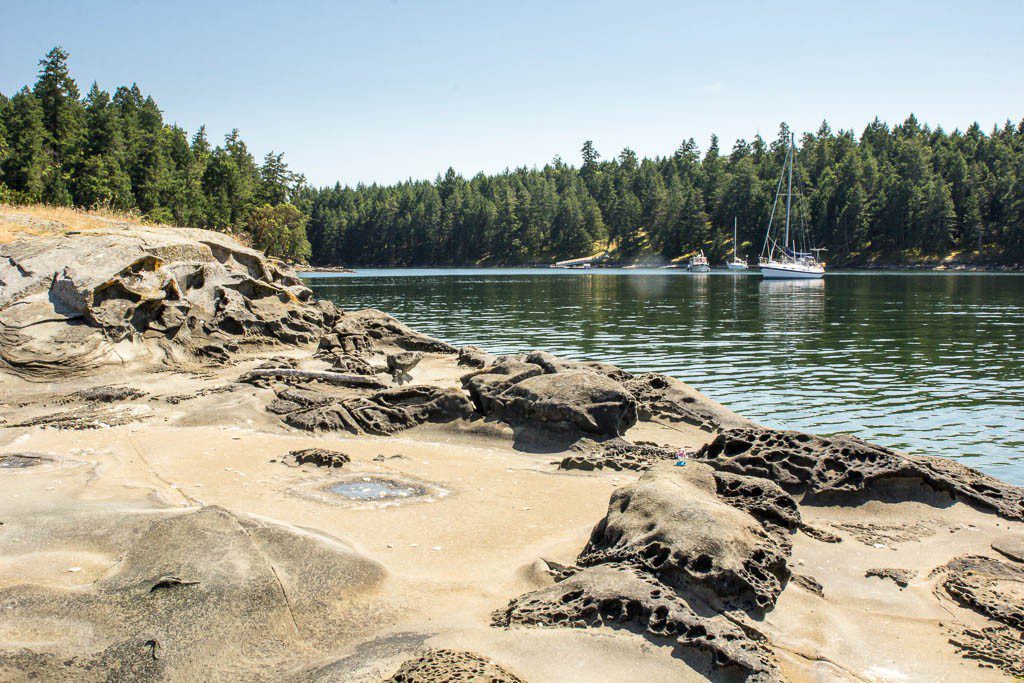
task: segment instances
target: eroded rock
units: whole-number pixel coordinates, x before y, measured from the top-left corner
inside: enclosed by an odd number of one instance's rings
[[[943,591],[962,606],[986,617],[996,623],[988,627],[978,628],[963,626],[953,626],[950,640],[965,657],[979,660],[1016,676],[1024,676],[1024,567],[983,556],[966,556],[955,559],[932,572],[939,580],[936,591]]]
[[[312,464],[318,467],[335,468],[341,468],[350,461],[350,457],[343,453],[321,448],[308,448],[289,452],[285,458],[285,462],[291,462],[298,466],[305,464]]]
[[[27,377],[65,376],[92,372],[105,365],[134,358],[167,359],[202,358],[219,361],[239,345],[314,344],[337,315],[330,302],[312,302],[312,292],[293,274],[253,249],[244,248],[227,235],[198,229],[123,226],[115,228],[34,237],[0,245],[0,280],[6,284],[0,292],[0,366]]]
[[[1024,630],[1024,567],[983,556],[965,556],[954,560],[933,572],[944,576],[940,584],[943,590],[962,605],[983,615],[1019,630]]]
[[[82,390],[70,395],[68,398],[72,400],[77,400],[95,403],[112,403],[137,399],[146,395],[146,392],[134,387],[122,386],[98,386]]]
[[[576,431],[603,436],[619,436],[636,423],[636,402],[618,382],[586,370],[568,370],[552,374],[539,374],[519,381],[492,398],[492,405],[489,413],[510,423],[562,430]]]
[[[445,649],[429,649],[417,657],[406,661],[396,673],[384,683],[438,683],[442,682],[461,683],[525,683],[525,681],[485,657],[470,652]]]
[[[477,411],[484,415],[490,415],[500,408],[495,399],[503,392],[521,381],[542,374],[543,370],[535,364],[511,359],[501,359],[483,369],[463,376],[461,382],[468,392]]]
[[[678,451],[674,449],[646,444],[633,444],[618,438],[602,442],[595,442],[589,439],[581,439],[572,446],[572,454],[566,456],[559,465],[559,469],[591,471],[607,469],[617,471],[627,470],[644,471],[659,462],[673,461],[679,457]]]
[[[398,353],[388,354],[386,358],[386,363],[387,369],[390,373],[394,382],[398,384],[404,384],[413,380],[409,373],[423,359],[423,354],[415,351],[404,351]]]
[[[692,425],[711,433],[719,430],[754,426],[753,422],[736,414],[677,379],[656,373],[644,373],[625,380],[624,385],[637,402],[640,419],[674,424],[681,423]]]
[[[741,627],[737,622],[720,615],[702,616],[707,613],[695,611],[687,601],[636,567],[617,564],[601,564],[578,572],[559,582],[513,600],[507,608],[493,614],[493,624],[500,627],[527,626],[585,628],[605,627],[639,628],[650,637],[670,639],[689,652],[704,655],[704,660],[696,662],[711,670],[731,671],[750,683],[782,681],[763,637],[752,627]]]
[[[719,469],[771,479],[790,492],[807,494],[803,502],[813,502],[814,497],[832,500],[856,502],[877,497],[908,498],[907,485],[924,485],[928,489],[1014,520],[1024,520],[1024,489],[1007,484],[950,459],[907,455],[842,434],[827,438],[797,432],[754,428],[725,430],[693,456]]]
[[[584,567],[613,562],[637,565],[679,591],[695,592],[708,602],[723,608],[770,610],[789,577],[787,563],[792,547],[785,529],[800,523],[795,502],[769,481],[760,485],[750,478],[736,479],[720,484],[711,468],[694,462],[686,466],[659,465],[647,471],[635,484],[624,486],[613,492],[606,517],[599,522],[577,561]],[[784,507],[778,507],[778,500],[788,500]],[[729,493],[720,497],[719,487]]]
[[[279,394],[279,401],[271,404],[270,409],[283,415],[286,424],[309,431],[346,431],[357,434],[389,435],[428,422],[441,423],[468,418],[474,413],[470,401],[459,391],[424,385],[416,385],[378,392],[367,396],[358,396],[341,399],[332,398],[314,399],[304,395],[303,400],[316,403],[313,407],[288,410],[298,403],[292,400],[299,397],[294,394]]]
[[[865,578],[876,578],[884,580],[891,580],[902,589],[908,587],[911,580],[916,576],[916,572],[912,570],[899,568],[870,568],[865,573]]]
[[[475,368],[483,368],[494,363],[498,357],[474,346],[466,346],[459,349],[458,354],[458,365]]]
[[[457,349],[451,345],[411,329],[391,316],[375,309],[366,309],[358,311],[342,313],[329,331],[320,340],[319,349],[323,352],[329,352],[337,349],[350,354],[361,354],[381,347],[396,346],[404,350],[437,353],[456,353]]]

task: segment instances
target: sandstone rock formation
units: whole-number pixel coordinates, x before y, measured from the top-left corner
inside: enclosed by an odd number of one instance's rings
[[[633,444],[618,438],[597,442],[590,439],[581,439],[572,446],[572,454],[566,456],[559,465],[560,470],[582,470],[587,471],[607,469],[617,471],[626,470],[643,471],[659,462],[678,459],[679,455],[678,450],[646,444]]]
[[[870,568],[865,573],[865,577],[870,578],[875,578],[892,581],[900,588],[906,588],[916,575],[916,571],[900,568]]]
[[[524,680],[482,656],[469,652],[446,649],[429,649],[419,656],[404,663],[401,667],[386,683],[525,683]]]
[[[335,468],[341,468],[350,461],[349,456],[343,453],[326,449],[318,448],[309,448],[300,450],[289,452],[285,459],[286,462],[290,461],[296,465],[312,464],[318,467]]]
[[[1024,570],[1021,566],[982,556],[964,556],[956,559],[933,571],[940,579],[937,589],[943,591],[962,606],[978,613],[995,622],[993,626],[978,628],[955,628],[951,640],[966,656],[989,663],[1016,677],[1024,677]]]
[[[704,601],[724,609],[770,610],[789,577],[787,559],[792,550],[788,531],[800,522],[794,501],[779,489],[769,502],[764,489],[774,486],[768,481],[737,477],[723,486],[732,496],[720,496],[716,473],[704,464],[692,463],[680,468],[667,463],[650,469],[637,483],[619,488],[612,495],[606,517],[599,522],[577,561],[585,567],[612,562],[633,564],[660,578],[661,582],[690,594],[699,593]],[[784,509],[771,510],[778,501],[786,501]],[[751,512],[761,502],[763,510],[758,516]]]
[[[42,517],[6,519],[8,531],[0,541],[4,554],[23,550],[13,538],[32,538],[44,551],[74,541],[74,547],[111,557],[112,566],[89,585],[72,590],[27,582],[0,590],[0,603],[8,636],[0,649],[0,679],[74,680],[79,681],[131,680],[135,681],[277,679],[332,640],[340,643],[367,627],[366,616],[358,607],[370,598],[385,574],[382,568],[333,539],[285,525],[239,517],[215,506],[189,511],[108,511],[83,509],[71,520]],[[15,634],[35,634],[22,643]]]
[[[493,625],[506,628],[518,626],[592,628],[605,626],[631,629],[638,628],[649,637],[674,642],[688,654],[691,664],[708,672],[729,672],[750,683],[768,683],[782,680],[763,637],[752,627],[746,627],[720,614],[707,616],[704,608],[694,609],[689,602],[638,568],[629,565],[603,564],[580,571],[559,582],[513,600],[507,608],[494,614]]]
[[[180,360],[202,355],[209,360],[225,360],[230,351],[245,345],[285,344],[300,345],[315,343],[337,316],[332,304],[314,301],[310,290],[293,274],[256,251],[243,247],[228,236],[206,230],[132,226],[44,237],[31,237],[0,246],[0,366],[31,379],[89,373],[106,364],[139,357]]]
[[[787,562],[792,546],[788,535],[801,524],[796,502],[777,485],[766,480],[719,472],[701,463],[656,463],[635,483],[614,491],[606,515],[597,525],[577,561],[584,569],[564,568],[553,585],[522,596],[494,615],[495,626],[557,626],[580,627],[614,626],[639,628],[651,638],[672,638],[686,654],[702,653],[706,658],[690,662],[709,671],[730,671],[747,681],[782,680],[764,640],[747,615],[758,616],[772,608],[790,575]]]
[[[991,545],[992,548],[1004,556],[1014,561],[1024,563],[1024,535],[1008,535],[995,539]]]
[[[576,431],[603,436],[617,436],[622,434],[637,421],[635,401],[618,382],[586,370],[567,370],[559,373],[537,375],[521,380],[492,398],[493,405],[490,414],[513,424],[528,424],[557,430]]]
[[[386,358],[386,366],[396,384],[404,384],[412,380],[411,375],[409,373],[423,359],[423,353],[412,351],[404,351],[398,353],[388,354]]]
[[[423,385],[413,385],[378,392],[369,395],[338,398],[308,390],[286,390],[278,393],[279,400],[271,404],[269,409],[282,415],[287,424],[308,431],[346,431],[357,434],[389,435],[428,422],[441,423],[471,417],[472,406],[466,396],[455,390]]]
[[[358,354],[386,346],[397,346],[407,351],[416,351],[438,353],[456,353],[457,349],[449,344],[413,330],[389,315],[375,309],[365,309],[349,313],[342,313],[329,331],[320,340],[319,349],[323,352],[328,352],[338,349],[346,353]]]
[[[911,494],[905,490],[907,484],[919,485],[982,509],[992,511],[1012,520],[1024,520],[1024,489],[1009,485],[950,459],[907,455],[842,434],[827,438],[797,432],[755,428],[726,429],[694,456],[718,469],[770,479],[792,493],[805,493],[804,503],[817,498],[840,501],[857,501],[894,495],[904,499]]]
[[[678,380],[661,374],[653,373],[645,373],[630,377],[624,381],[625,387],[633,396],[637,402],[641,419],[663,422],[669,424],[683,423],[696,426],[705,431],[712,432],[720,430],[756,426],[753,422],[740,416]]]

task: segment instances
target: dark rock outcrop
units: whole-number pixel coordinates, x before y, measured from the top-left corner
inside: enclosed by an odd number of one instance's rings
[[[889,495],[890,490],[906,499],[906,485],[923,485],[933,491],[982,509],[995,512],[1011,520],[1024,520],[1024,489],[1007,484],[950,459],[907,455],[843,434],[825,438],[797,432],[756,428],[726,429],[694,456],[717,469],[771,479],[791,493],[805,493],[804,503],[811,503],[816,499],[855,502]]]
[[[289,462],[293,463],[297,466],[305,464],[312,464],[318,467],[335,468],[341,468],[350,461],[350,457],[343,453],[326,449],[318,448],[308,448],[289,452],[285,458],[285,462]]]
[[[417,657],[406,661],[396,673],[384,683],[525,683],[524,680],[484,657],[470,652],[445,649],[429,649]]]
[[[791,582],[820,597],[824,597],[824,589],[822,584],[818,580],[811,576],[802,574],[792,574]]]
[[[416,385],[378,392],[367,396],[356,396],[342,399],[330,398],[312,398],[307,395],[286,394],[282,392],[270,407],[273,411],[283,413],[286,424],[309,431],[346,431],[357,434],[389,435],[428,422],[440,423],[469,418],[473,411],[470,401],[459,391],[423,385]],[[288,410],[293,405],[297,404],[296,398],[313,403],[312,407]]]
[[[129,226],[18,240],[0,248],[0,366],[30,378],[84,374],[129,357],[222,360],[243,345],[304,345],[316,342],[337,316],[332,304],[312,301],[312,292],[290,271],[225,235],[205,230]]]
[[[96,386],[76,392],[68,397],[71,400],[78,400],[93,403],[113,403],[132,400],[140,398],[146,395],[146,392],[134,387],[124,386]]]

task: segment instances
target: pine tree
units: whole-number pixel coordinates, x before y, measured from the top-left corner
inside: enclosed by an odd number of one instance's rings
[[[69,73],[67,65],[68,53],[58,46],[53,48],[40,63],[39,77],[33,90],[41,105],[44,127],[46,131],[45,146],[55,165],[62,167],[68,176],[81,155],[85,134],[85,111],[79,99],[79,89]]]
[[[49,164],[45,149],[46,131],[43,122],[42,108],[37,97],[26,86],[12,97],[7,107],[4,124],[9,138],[7,157],[2,163],[4,183],[23,201],[41,201],[43,197],[44,182]]]

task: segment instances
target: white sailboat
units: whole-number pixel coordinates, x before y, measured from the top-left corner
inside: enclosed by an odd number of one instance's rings
[[[708,259],[705,256],[702,250],[698,254],[692,257],[687,268],[691,272],[698,272],[705,273],[710,271],[710,267]]]
[[[748,270],[748,266],[745,260],[738,257],[737,249],[738,245],[737,235],[738,235],[737,221],[734,216],[734,249],[733,258],[726,263],[727,269],[736,271],[743,270]]]
[[[791,132],[790,144],[780,178],[766,233],[765,242],[759,262],[760,270],[765,279],[821,279],[825,271],[824,265],[818,257],[823,249],[813,248],[807,251],[798,251],[795,240],[790,243],[790,230],[792,187],[792,179],[795,151],[795,140]],[[773,219],[781,192],[782,183],[788,170],[788,181],[786,199],[786,214],[784,238],[781,244],[773,238],[771,232]]]

